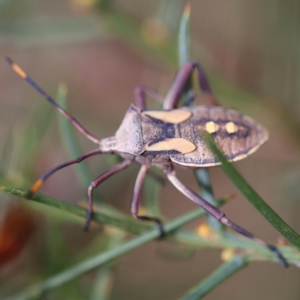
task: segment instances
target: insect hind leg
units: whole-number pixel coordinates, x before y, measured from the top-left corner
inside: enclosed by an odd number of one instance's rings
[[[278,259],[284,267],[288,267],[288,263],[281,253],[275,246],[270,244],[255,236],[251,233],[237,225],[227,218],[223,212],[206,201],[193,191],[186,186],[178,179],[174,170],[167,170],[165,172],[168,178],[173,185],[182,193],[191,200],[198,205],[215,218],[219,221],[228,226],[242,235],[251,239],[255,241],[265,247],[273,253]]]
[[[239,233],[253,240],[267,248],[276,255],[278,259],[284,267],[288,267],[288,264],[286,260],[280,252],[275,246],[270,244],[259,238],[255,236],[251,233],[242,228],[230,220],[224,215],[220,220],[222,223],[230,227]]]
[[[166,236],[166,234],[163,227],[163,223],[160,219],[155,217],[145,216],[138,215],[140,199],[141,199],[141,195],[144,182],[147,173],[150,167],[146,165],[142,165],[139,172],[135,183],[133,195],[131,205],[131,212],[133,217],[139,220],[144,221],[148,221],[156,223],[158,227],[158,229],[160,233],[160,238],[162,238]]]

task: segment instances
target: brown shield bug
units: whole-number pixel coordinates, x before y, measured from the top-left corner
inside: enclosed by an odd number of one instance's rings
[[[227,218],[223,212],[209,203],[181,182],[177,177],[174,168],[174,164],[185,166],[191,168],[209,167],[221,164],[205,143],[203,137],[203,131],[211,134],[215,141],[229,161],[236,161],[244,158],[256,151],[268,138],[268,131],[252,119],[236,111],[218,106],[213,96],[209,85],[201,66],[196,62],[191,61],[184,64],[178,73],[166,97],[162,97],[151,88],[143,85],[139,86],[135,89],[135,104],[129,107],[119,128],[114,136],[102,139],[97,138],[89,132],[72,116],[56,103],[54,99],[45,92],[17,65],[10,58],[6,59],[16,73],[22,77],[31,85],[62,114],[81,132],[89,139],[98,145],[97,149],[91,151],[73,160],[64,163],[51,170],[39,178],[30,189],[30,194],[35,193],[49,176],[61,169],[70,165],[78,163],[91,156],[106,153],[117,153],[123,157],[123,161],[93,180],[88,188],[88,209],[85,230],[88,230],[93,214],[93,190],[107,179],[131,165],[135,161],[142,164],[134,187],[131,209],[132,217],[145,221],[152,221],[158,224],[162,236],[163,228],[161,221],[157,218],[148,216],[142,216],[138,214],[142,188],[145,177],[150,167],[155,166],[163,170],[170,182],[183,194],[218,220],[243,235],[256,241],[273,252],[284,266],[288,266],[285,259],[276,247],[256,237]],[[211,106],[182,107],[177,108],[180,97],[194,69],[197,71],[200,86],[203,92],[208,95],[211,101]],[[162,110],[146,110],[145,95],[147,94],[164,105]]]

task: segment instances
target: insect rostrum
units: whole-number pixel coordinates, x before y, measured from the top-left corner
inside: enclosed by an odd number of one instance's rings
[[[62,164],[51,170],[39,178],[30,189],[31,194],[35,193],[47,178],[55,172],[63,168],[81,161],[92,156],[105,153],[117,153],[123,157],[123,161],[94,179],[88,188],[88,209],[85,230],[87,230],[93,215],[93,190],[107,179],[136,162],[141,164],[134,188],[131,206],[131,212],[134,218],[144,221],[151,221],[158,224],[162,236],[163,232],[163,225],[158,218],[139,215],[139,205],[144,179],[150,167],[155,166],[163,170],[170,182],[183,194],[218,220],[241,234],[254,240],[266,247],[273,252],[284,266],[289,265],[276,247],[256,237],[227,218],[223,212],[209,203],[185,185],[177,177],[173,165],[180,165],[192,168],[207,167],[215,166],[220,164],[216,156],[211,152],[203,138],[203,133],[208,132],[225,155],[229,161],[236,161],[244,158],[256,151],[268,138],[268,131],[252,119],[236,111],[224,108],[218,105],[211,92],[210,86],[200,65],[191,61],[186,63],[179,71],[166,97],[161,96],[148,86],[140,85],[135,90],[135,104],[129,107],[119,128],[114,136],[102,139],[97,138],[86,130],[81,124],[61,107],[28,76],[24,71],[9,58],[6,59],[16,72],[30,84],[47,100],[52,104],[81,132],[94,143],[98,144],[98,148],[68,162]],[[197,71],[199,82],[203,92],[208,95],[211,101],[211,106],[183,107],[177,108],[182,93],[194,69]],[[145,103],[146,93],[163,104],[163,110],[147,110]]]

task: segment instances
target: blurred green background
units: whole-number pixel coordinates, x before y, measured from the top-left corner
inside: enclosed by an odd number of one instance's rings
[[[0,172],[1,184],[27,188],[41,175],[53,167],[71,158],[65,146],[58,122],[61,117],[41,96],[11,70],[3,58],[8,54],[50,94],[55,96],[59,83],[64,82],[68,87],[68,110],[87,128],[98,137],[107,137],[114,134],[133,98],[134,87],[144,82],[165,95],[178,68],[177,47],[176,42],[178,27],[185,1],[136,1],[72,0],[66,1],[0,0]],[[219,0],[192,1],[191,26],[191,58],[200,62],[208,74],[214,92],[223,106],[235,108],[252,117],[269,129],[271,138],[257,153],[235,165],[252,186],[283,218],[290,226],[300,233],[299,211],[300,148],[300,72],[299,1]],[[0,299],[10,295],[61,271],[81,260],[102,251],[107,245],[108,230],[95,225],[89,233],[84,233],[82,220],[42,205],[27,203],[1,192],[0,213]],[[108,278],[107,299],[176,299],[214,270],[221,263],[219,250],[204,249],[185,259],[177,257],[179,249],[163,242],[153,242],[122,257]],[[253,263],[208,295],[205,299],[299,299],[299,271],[295,266],[285,270],[280,264],[264,263]],[[268,241],[276,242],[279,235],[245,200],[219,168],[211,168],[211,176],[216,197],[223,197],[236,192],[236,197],[223,208],[226,214],[238,224]],[[73,203],[84,202],[86,198],[86,188],[76,172],[76,165],[55,174],[41,189],[42,193]],[[128,214],[133,186],[138,166],[134,166],[105,182],[98,190],[109,203]],[[94,271],[44,295],[41,299],[97,299],[99,271]],[[161,194],[160,208],[165,218],[172,218],[195,207],[167,183]],[[91,180],[114,164],[117,160],[107,155],[90,158],[86,163],[93,174]],[[178,169],[179,176],[196,191],[197,185],[192,172]],[[94,148],[93,144],[78,133],[82,153]],[[12,247],[8,255],[4,250],[10,240]],[[119,231],[115,235],[124,238]]]

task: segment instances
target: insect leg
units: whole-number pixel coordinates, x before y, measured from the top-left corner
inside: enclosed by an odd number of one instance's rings
[[[61,169],[74,164],[79,163],[89,157],[103,153],[100,149],[96,149],[86,153],[83,155],[75,159],[64,163],[59,165],[46,173],[39,178],[32,186],[29,191],[29,195],[31,195],[37,192],[37,191],[49,176],[50,176],[57,171]]]
[[[134,91],[134,96],[136,105],[141,109],[144,110],[146,109],[146,103],[145,95],[147,94],[159,102],[162,103],[164,102],[164,98],[160,95],[154,90],[150,87],[146,85],[140,85],[136,87]]]
[[[98,145],[100,140],[98,139],[87,130],[73,117],[65,110],[49,95],[34,81],[16,64],[13,61],[13,60],[8,57],[6,59],[7,61],[15,72],[24,79],[37,91],[49,102],[63,115],[82,133],[89,139]]]
[[[139,172],[135,183],[132,201],[131,204],[131,212],[134,218],[138,219],[142,221],[148,221],[155,222],[158,226],[159,231],[160,233],[160,237],[166,236],[165,235],[163,228],[163,224],[161,220],[157,218],[148,216],[144,216],[138,215],[139,207],[139,205],[141,197],[143,185],[147,171],[148,171],[150,166],[144,165],[142,165]]]
[[[88,205],[86,222],[84,228],[86,232],[89,228],[90,223],[92,219],[93,213],[93,190],[103,182],[115,174],[121,171],[129,166],[132,162],[132,160],[124,160],[124,161],[116,165],[99,176],[93,181],[91,183],[88,188]]]
[[[288,264],[286,260],[275,246],[270,244],[259,238],[258,238],[251,233],[237,225],[227,218],[223,212],[209,203],[182,183],[178,179],[174,170],[170,171],[165,172],[168,178],[175,187],[182,193],[191,200],[202,208],[208,213],[224,224],[230,227],[242,235],[254,240],[258,243],[265,247],[272,252],[273,252],[284,267],[288,267]]]
[[[205,74],[200,64],[193,61],[189,61],[184,64],[178,72],[170,89],[165,99],[163,107],[165,109],[172,109],[177,107],[180,97],[191,76],[195,68],[198,75],[199,84],[203,92],[209,95],[210,101],[212,105],[218,105],[217,102],[213,96],[211,89]]]

